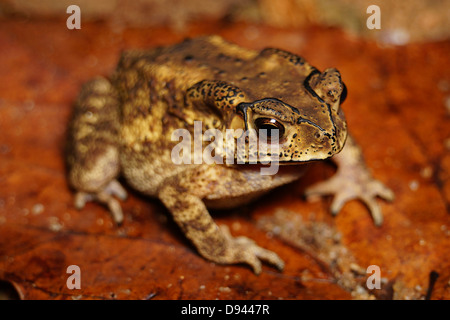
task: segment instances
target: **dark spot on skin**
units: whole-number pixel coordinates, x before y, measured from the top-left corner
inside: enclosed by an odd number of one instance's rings
[[[296,132],[293,136],[294,140],[297,136],[297,133]]]
[[[186,62],[190,62],[194,60],[194,57],[191,55],[187,55],[184,57],[184,61]]]
[[[218,60],[225,60],[227,58],[223,53],[219,53],[217,57]]]

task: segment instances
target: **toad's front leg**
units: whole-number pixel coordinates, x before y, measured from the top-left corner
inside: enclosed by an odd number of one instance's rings
[[[353,138],[349,136],[342,151],[331,159],[338,165],[337,173],[328,180],[317,184],[307,189],[305,194],[308,199],[317,195],[326,195],[333,194],[334,198],[331,207],[332,214],[335,215],[339,212],[345,203],[354,199],[360,199],[366,204],[373,218],[375,225],[380,226],[383,221],[383,216],[380,208],[376,200],[377,196],[389,201],[394,200],[394,193],[381,182],[373,178],[364,162],[361,149],[356,143]]]
[[[171,179],[170,182],[160,189],[159,198],[173,215],[174,219],[186,236],[194,245],[203,257],[216,263],[225,264],[245,263],[251,266],[256,274],[261,273],[261,260],[265,261],[273,265],[282,270],[284,266],[283,262],[275,253],[260,247],[251,239],[244,237],[233,238],[226,227],[219,228],[210,215],[202,199],[202,196],[198,194],[198,190],[190,190],[183,187],[183,182],[178,179]]]

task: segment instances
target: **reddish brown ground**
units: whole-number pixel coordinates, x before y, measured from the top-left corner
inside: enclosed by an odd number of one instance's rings
[[[440,274],[430,296],[434,299],[450,299],[450,139],[450,70],[449,66],[450,42],[408,45],[404,47],[384,48],[372,42],[353,38],[336,29],[312,28],[288,31],[241,24],[202,23],[187,27],[183,33],[175,33],[166,29],[117,29],[105,23],[84,23],[81,30],[68,31],[64,21],[19,20],[0,20],[0,280],[11,282],[23,299],[217,299],[351,299],[355,289],[345,285],[340,277],[348,274],[350,260],[364,269],[373,264],[380,266],[384,280],[382,290],[372,292],[375,298],[424,298],[429,286],[429,274],[433,270]],[[247,266],[220,266],[206,261],[199,256],[172,221],[168,213],[159,202],[133,193],[123,205],[126,220],[121,227],[114,226],[108,213],[102,206],[89,203],[81,213],[74,209],[72,194],[67,185],[63,154],[66,128],[73,102],[82,83],[96,75],[107,75],[114,69],[120,51],[129,48],[147,48],[176,42],[205,32],[217,34],[248,48],[279,47],[298,53],[320,69],[333,66],[340,70],[350,92],[344,105],[350,129],[362,147],[368,164],[374,175],[393,189],[397,197],[393,204],[380,201],[386,220],[381,228],[375,228],[365,207],[357,201],[349,202],[335,219],[328,214],[329,199],[308,203],[302,199],[302,192],[306,186],[332,174],[332,167],[318,163],[304,180],[278,189],[262,200],[246,207],[215,215],[216,221],[230,226],[233,234],[250,236],[262,246],[277,252],[287,262],[283,274],[266,265],[261,275],[255,276]],[[80,266],[82,289],[70,290],[66,287],[67,267],[73,264]],[[340,247],[338,270],[321,253],[330,251]],[[328,231],[341,234],[338,243],[326,244]],[[365,285],[365,276],[352,271],[355,282]],[[292,232],[302,228],[319,231],[312,234]],[[322,247],[315,244],[326,241]]]

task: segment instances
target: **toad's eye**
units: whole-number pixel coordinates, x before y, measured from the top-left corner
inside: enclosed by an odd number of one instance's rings
[[[278,137],[280,138],[284,135],[285,129],[283,125],[277,120],[272,118],[258,118],[254,121],[256,129],[260,134],[260,130],[266,130],[266,134],[269,141],[270,140],[272,136],[272,130],[278,130]]]

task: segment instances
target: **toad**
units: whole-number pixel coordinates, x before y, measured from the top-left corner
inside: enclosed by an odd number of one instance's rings
[[[336,215],[346,202],[353,199],[360,199],[366,204],[376,225],[381,225],[383,218],[376,197],[393,200],[393,192],[371,176],[364,162],[361,150],[349,134],[341,106],[346,96],[346,88],[337,69],[331,68],[320,71],[299,56],[283,50],[270,48],[259,51],[250,50],[228,42],[218,36],[206,36],[187,40],[175,45],[144,51],[128,51],[123,53],[117,68],[110,78],[98,77],[84,84],[77,100],[69,132],[68,164],[70,185],[76,190],[75,206],[80,209],[89,201],[96,201],[106,205],[117,223],[123,222],[123,214],[119,200],[126,198],[127,194],[117,178],[122,175],[129,186],[146,195],[160,199],[182,231],[205,259],[222,264],[244,263],[250,265],[256,274],[260,272],[262,260],[283,270],[284,263],[277,254],[259,246],[247,237],[233,237],[226,227],[218,227],[207,209],[237,207],[255,199],[277,187],[300,179],[311,162],[330,159],[337,163],[338,170],[332,178],[306,189],[306,196],[334,195],[330,211]],[[236,155],[218,147],[214,149],[215,155],[226,159],[223,163],[183,162],[173,160],[173,149],[180,142],[173,138],[174,130],[183,129],[194,134],[195,124],[203,134],[212,129],[227,135],[227,130],[233,130],[227,146],[240,139],[248,145],[250,140],[235,132],[263,131],[264,135],[257,135],[255,139],[277,146],[277,153],[255,151],[258,161],[251,164],[245,156],[239,163]],[[264,161],[274,161],[280,166],[275,174],[260,174]],[[194,152],[194,148],[189,148],[187,152]]]

